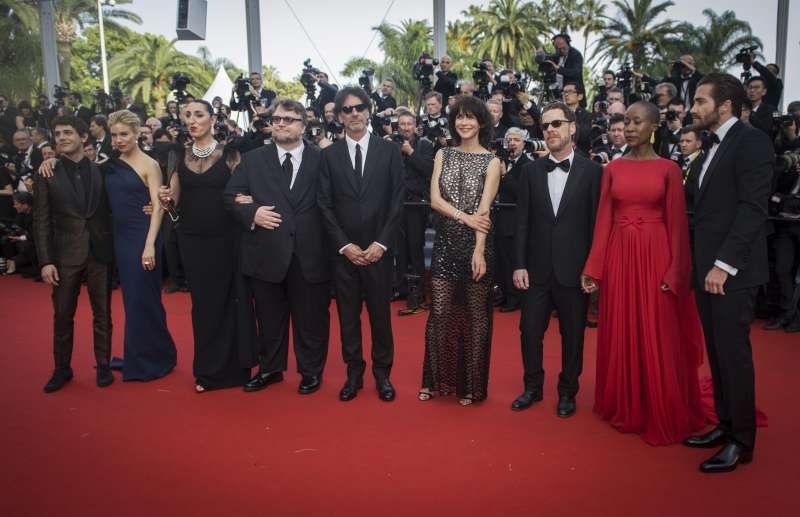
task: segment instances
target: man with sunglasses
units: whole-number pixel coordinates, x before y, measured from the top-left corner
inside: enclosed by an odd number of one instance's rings
[[[581,291],[580,276],[590,249],[600,191],[601,165],[586,158],[574,151],[573,136],[577,130],[574,113],[564,103],[554,102],[542,108],[541,126],[550,155],[524,166],[520,174],[517,198],[513,283],[525,296],[520,322],[522,354],[524,369],[524,392],[512,402],[511,410],[520,411],[543,399],[544,372],[543,367],[543,339],[553,309],[557,309],[562,340],[562,370],[558,378],[558,395],[557,415],[563,418],[571,416],[576,411],[575,398],[579,388],[578,379],[582,369],[584,333],[589,296]]]
[[[333,271],[340,325],[343,357],[347,365],[347,380],[339,395],[341,401],[351,401],[362,387],[366,364],[363,358],[361,323],[362,301],[366,302],[372,338],[372,370],[380,399],[388,402],[395,398],[395,391],[389,379],[393,360],[393,342],[390,313],[393,273],[392,254],[386,248],[396,242],[396,234],[402,213],[405,194],[402,157],[398,146],[370,134],[367,128],[370,98],[361,88],[345,87],[336,94],[334,111],[345,128],[346,137],[323,150],[318,200],[331,243],[336,254]]]
[[[320,388],[328,348],[330,287],[330,256],[321,214],[317,204],[320,152],[316,146],[305,144],[302,137],[306,126],[305,107],[296,101],[284,99],[277,101],[272,116],[272,142],[243,155],[241,163],[229,181],[224,194],[225,202],[244,228],[241,245],[241,272],[250,279],[256,303],[256,314],[261,330],[258,354],[259,372],[243,387],[246,392],[256,391],[283,380],[283,372],[288,368],[288,341],[290,316],[297,369],[302,378],[298,388],[299,394],[311,394]],[[252,197],[252,203],[235,202],[238,194]]]

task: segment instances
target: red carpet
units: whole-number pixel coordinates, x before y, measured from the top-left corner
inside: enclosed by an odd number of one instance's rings
[[[193,392],[190,306],[188,294],[165,295],[170,327],[179,349],[178,369],[164,379],[145,384],[117,382],[105,390],[94,386],[88,297],[82,292],[77,318],[73,381],[61,391],[47,396],[41,391],[52,370],[50,288],[16,277],[0,279],[2,333],[0,391],[1,437],[0,516],[63,516],[341,515],[548,516],[559,515],[670,516],[792,516],[800,513],[800,440],[800,420],[796,398],[800,390],[800,334],[753,332],[758,402],[771,421],[768,428],[760,429],[755,461],[731,474],[704,477],[696,467],[709,453],[677,446],[653,448],[634,435],[622,435],[592,414],[595,332],[589,329],[577,416],[563,421],[554,414],[556,375],[561,361],[555,320],[547,336],[545,363],[548,372],[544,401],[526,412],[512,413],[508,406],[521,388],[521,364],[517,329],[519,313],[496,314],[488,401],[471,407],[460,407],[454,398],[440,398],[424,403],[415,400],[421,373],[425,314],[395,319],[396,360],[392,378],[399,392],[395,403],[379,402],[370,378],[356,400],[345,404],[336,399],[344,374],[335,322],[323,388],[313,396],[296,394],[298,378],[291,370],[285,382],[250,395],[235,389],[198,395]],[[112,301],[115,319],[114,354],[121,354],[124,315],[119,290]]]

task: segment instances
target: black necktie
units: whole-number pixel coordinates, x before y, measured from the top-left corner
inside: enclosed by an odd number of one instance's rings
[[[75,189],[77,199],[82,211],[86,211],[86,193],[80,170],[80,166],[81,165],[77,164],[74,170],[74,175],[73,177],[74,181],[73,185]]]
[[[356,144],[355,161],[354,169],[358,180],[360,180],[362,176],[362,156],[360,144]]]
[[[285,155],[285,158],[282,164],[282,167],[287,176],[287,184],[291,189],[291,185],[293,174],[293,165],[291,159],[291,155],[288,151]]]
[[[570,168],[570,162],[568,158],[560,162],[556,162],[552,160],[548,159],[545,164],[547,172],[553,172],[557,167],[562,169],[565,172],[569,172]]]

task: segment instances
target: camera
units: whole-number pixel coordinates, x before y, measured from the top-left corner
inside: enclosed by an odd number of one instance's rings
[[[57,85],[53,85],[53,92],[54,90],[53,96],[55,100],[57,105],[63,106],[66,98],[70,93],[68,87]]]
[[[438,59],[432,58],[427,52],[422,52],[416,63],[412,66],[412,73],[414,77],[420,84],[421,92],[423,96],[431,90],[431,76],[434,72],[434,66],[438,65],[439,63]]]
[[[488,84],[489,82],[487,62],[482,61],[480,62],[475,62],[473,65],[474,70],[472,76],[476,89],[475,95],[484,100],[489,98]]]
[[[518,92],[525,91],[525,84],[520,73],[516,73],[509,70],[503,70],[500,74],[499,88],[503,93],[504,97],[509,98],[515,97]],[[515,79],[512,82],[512,77]]]
[[[374,69],[367,69],[363,70],[361,75],[358,79],[358,82],[362,89],[364,89],[367,93],[371,93],[372,89],[372,79],[374,75]]]
[[[742,81],[746,81],[751,78],[752,74],[750,70],[754,59],[754,52],[758,49],[757,45],[750,46],[740,49],[738,53],[734,57],[734,62],[737,63],[742,64],[743,72],[740,74]]]
[[[184,101],[187,95],[186,92],[186,87],[191,83],[191,79],[186,75],[181,72],[178,72],[172,75],[170,87],[173,91],[173,94],[178,102],[181,103]]]
[[[9,241],[9,237],[19,237],[25,234],[25,230],[21,227],[15,224],[5,224],[0,221],[0,243],[4,245]]]
[[[431,118],[427,115],[423,115],[420,119],[418,125],[422,130],[422,136],[434,142],[439,138],[444,138],[449,141],[452,139],[449,129],[449,121],[447,117]]]
[[[503,138],[497,138],[489,141],[489,150],[495,154],[497,158],[504,162],[508,162],[510,154],[507,141]]]
[[[391,129],[389,133],[388,133],[392,140],[400,144],[402,144],[405,139],[401,134],[399,130],[399,117],[395,114],[387,116],[381,117],[381,121],[382,125],[390,125]]]
[[[303,68],[301,72],[300,79],[301,84],[304,86],[306,94],[306,105],[311,106],[316,100],[316,91],[315,87],[317,79],[317,75],[321,71],[312,65],[309,57],[303,63]]]
[[[798,119],[794,115],[790,114],[782,114],[778,111],[774,112],[772,117],[773,121],[773,125],[775,128],[788,127],[794,124],[798,124]]]
[[[326,124],[325,129],[329,139],[332,141],[336,141],[338,139],[338,135],[344,130],[344,127],[339,121],[335,120]]]
[[[774,169],[776,174],[782,174],[790,171],[794,169],[796,170],[800,170],[800,152],[785,152],[787,153],[780,154],[776,156]]]
[[[546,143],[546,141],[542,140],[533,139],[529,139],[525,141],[525,145],[524,152],[531,153],[542,152],[548,150]]]
[[[272,121],[270,112],[256,114],[258,115],[252,119],[252,125],[256,131],[260,132],[266,127],[271,124]]]
[[[215,121],[213,127],[214,138],[219,142],[222,143],[226,142],[231,135],[230,129],[226,123],[228,117],[220,108],[215,114]]]
[[[241,100],[249,94],[250,90],[251,83],[249,78],[244,77],[242,73],[234,80],[236,95]]]
[[[319,137],[322,136],[324,137],[324,132],[322,124],[319,120],[313,120],[307,124],[304,136],[307,140],[314,141]]]

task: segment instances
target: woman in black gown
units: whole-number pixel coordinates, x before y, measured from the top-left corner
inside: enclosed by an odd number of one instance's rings
[[[223,191],[232,172],[239,162],[239,153],[217,143],[212,134],[214,118],[213,109],[208,102],[200,100],[185,105],[182,114],[193,142],[177,159],[177,170],[170,172],[169,187],[162,187],[159,197],[162,204],[174,203],[180,215],[177,227],[179,249],[192,299],[192,322],[194,338],[194,353],[193,370],[196,380],[195,389],[199,393],[207,390],[241,386],[249,379],[249,369],[241,366],[239,351],[255,334],[255,324],[245,296],[240,296],[241,289],[237,266],[238,228],[223,205]]]
[[[484,400],[487,395],[490,349],[492,329],[492,294],[494,259],[489,212],[499,186],[501,172],[499,160],[487,149],[492,130],[490,116],[483,102],[475,97],[466,96],[457,101],[450,111],[450,128],[457,146],[444,148],[437,153],[431,183],[431,206],[437,212],[435,237],[431,268],[432,302],[426,327],[422,387],[418,396],[419,400],[429,400],[435,394],[456,394],[462,406]]]

